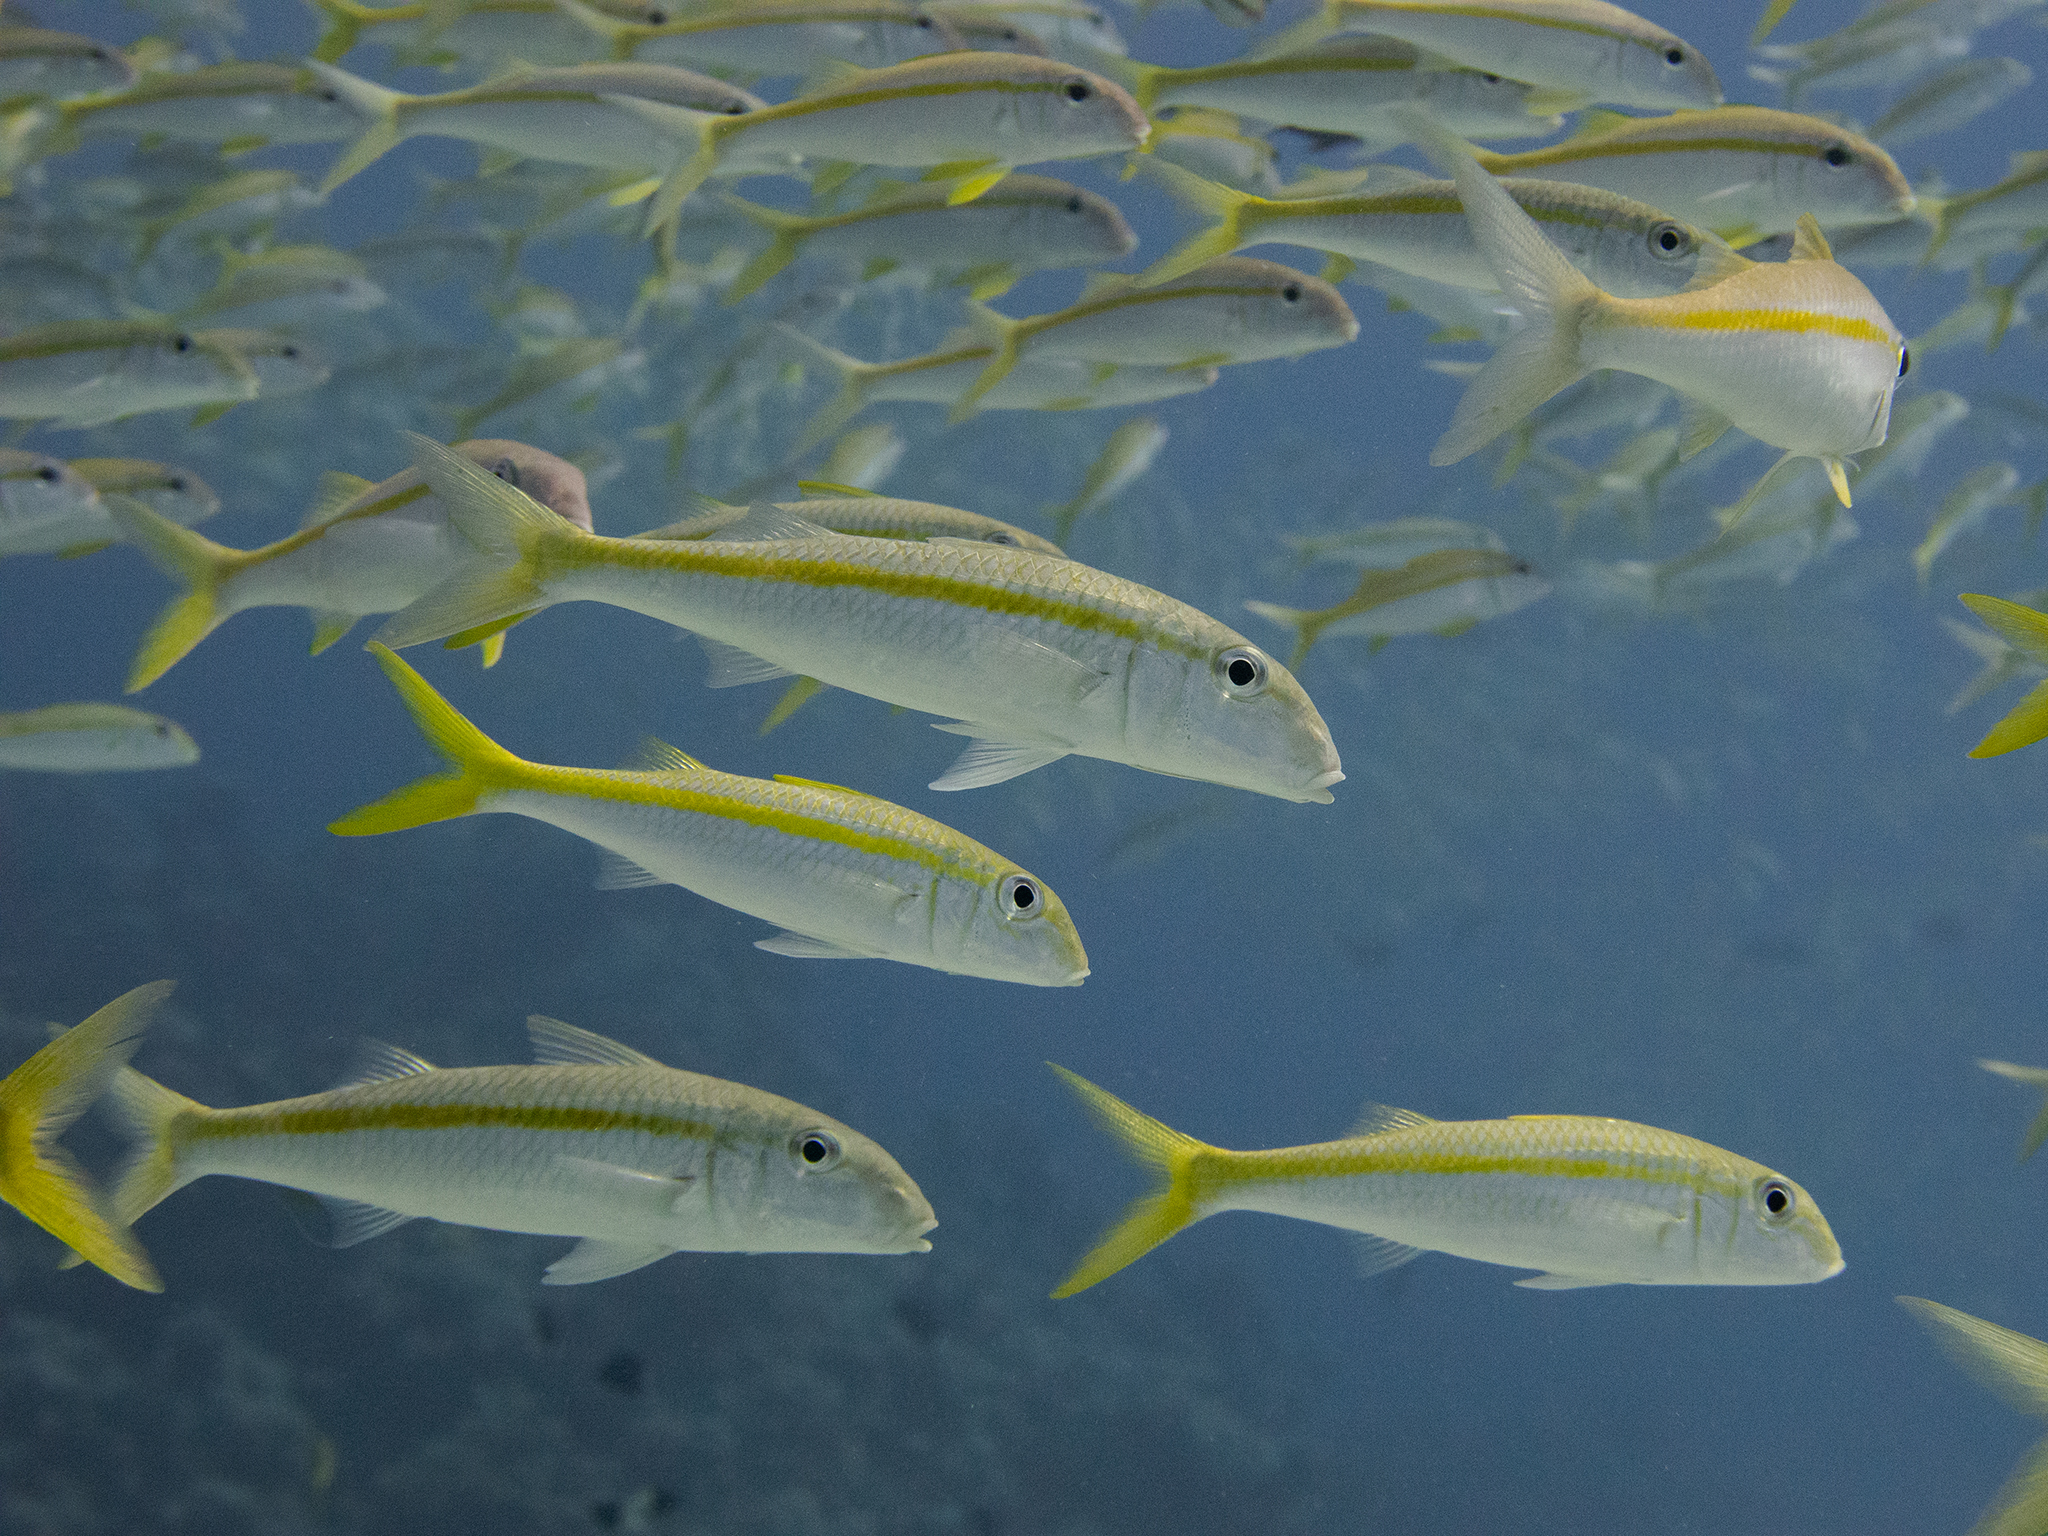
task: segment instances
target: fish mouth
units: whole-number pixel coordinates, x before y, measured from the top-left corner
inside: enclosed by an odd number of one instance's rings
[[[1340,769],[1331,769],[1317,776],[1309,782],[1306,793],[1302,798],[1308,802],[1328,804],[1335,802],[1329,787],[1344,780],[1346,776]]]

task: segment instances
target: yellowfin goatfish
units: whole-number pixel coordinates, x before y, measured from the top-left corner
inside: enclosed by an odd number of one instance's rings
[[[997,16],[1038,40],[1050,56],[1090,67],[1099,67],[1105,55],[1116,57],[1127,55],[1129,47],[1115,24],[1102,9],[1080,0],[977,0],[936,0],[925,9],[960,28],[985,15]]]
[[[1202,180],[1175,166],[1155,163],[1149,167],[1183,203],[1218,220],[1139,274],[1141,286],[1169,280],[1223,254],[1266,243],[1298,245],[1389,267],[1443,283],[1497,292],[1498,284],[1477,247],[1452,181],[1427,181],[1330,197],[1266,199]],[[1620,297],[1651,297],[1709,285],[1752,265],[1710,232],[1674,219],[1655,207],[1596,188],[1562,181],[1515,179],[1501,183],[1549,240],[1600,287]]]
[[[1652,204],[1671,216],[1712,230],[1737,246],[1793,229],[1801,213],[1812,215],[1824,228],[1888,223],[1912,211],[1916,198],[1902,173],[1882,148],[1824,119],[1759,107],[1733,106],[1641,120],[1608,114],[1594,116],[1578,134],[1556,145],[1510,154],[1478,152],[1479,163],[1496,176],[1549,178],[1595,186]]]
[[[99,548],[119,536],[92,482],[60,459],[18,449],[0,449],[0,555],[39,553],[84,554]]]
[[[869,537],[926,540],[941,538],[978,541],[1016,547],[1061,559],[1065,554],[1056,544],[1019,527],[965,509],[868,493],[834,494],[839,488],[820,482],[805,482],[806,499],[773,504],[777,511],[794,516],[833,533]],[[697,516],[635,535],[639,539],[692,541],[715,538],[752,514],[752,508],[696,498]]]
[[[2048,150],[2014,153],[2008,175],[1992,186],[1937,200],[1935,212],[1935,231],[1924,258],[1929,260],[1952,239],[1964,234],[1979,235],[1989,232],[2035,232],[2048,228]]]
[[[1872,135],[1894,145],[1957,129],[2032,83],[2033,73],[2025,64],[2010,58],[1964,60],[1938,72],[1893,104],[1871,128]]]
[[[1089,973],[1087,958],[1064,906],[1050,888],[1012,862],[936,821],[860,792],[789,777],[766,781],[717,772],[665,744],[648,743],[642,767],[605,771],[550,766],[521,760],[482,734],[387,648],[371,646],[424,733],[453,770],[421,781],[333,822],[330,830],[344,837],[388,832],[473,814],[514,813],[552,824],[605,848],[613,856],[600,883],[608,889],[671,883],[782,928],[756,947],[802,959],[891,959],[953,973],[1042,986],[1078,986]]]
[[[650,204],[645,227],[650,232],[667,225],[691,191],[737,155],[756,163],[763,154],[787,154],[836,162],[927,170],[927,180],[947,182],[951,200],[964,203],[993,187],[1015,166],[1134,150],[1144,143],[1150,128],[1144,113],[1122,88],[1093,73],[1053,60],[1013,54],[967,52],[911,61],[880,70],[834,72],[822,85],[787,102],[734,116],[697,118],[695,151],[685,153]]]
[[[215,1174],[255,1179],[312,1194],[328,1205],[334,1247],[365,1241],[414,1218],[581,1240],[545,1272],[546,1284],[583,1284],[630,1272],[679,1251],[903,1253],[927,1251],[935,1217],[915,1183],[878,1144],[827,1116],[761,1090],[673,1068],[609,1039],[537,1016],[527,1022],[539,1065],[439,1069],[409,1052],[385,1045],[361,1080],[324,1093],[231,1109],[208,1108],[124,1067],[109,1099],[141,1140],[112,1199],[129,1222],[193,1180]]]
[[[929,54],[958,50],[964,46],[961,35],[931,12],[906,0],[752,0],[743,4],[683,7],[656,20],[613,17],[575,0],[556,0],[560,12],[586,26],[594,44],[617,58],[768,76],[806,76],[834,62],[871,67],[891,65]]]
[[[1328,802],[1342,772],[1326,726],[1292,675],[1227,627],[1170,597],[1084,566],[1016,548],[954,540],[924,542],[839,536],[765,508],[757,526],[726,529],[726,539],[682,543],[610,539],[588,534],[441,446],[414,436],[415,461],[484,559],[388,622],[378,638],[395,646],[442,638],[511,614],[564,601],[606,601],[694,631],[710,643],[717,684],[793,673],[911,709],[953,717],[940,727],[975,742],[934,788],[955,789],[1000,782],[1069,755],[1089,756],[1300,801]]]
[[[189,322],[218,321],[229,316],[242,327],[300,326],[339,314],[366,312],[382,305],[388,297],[357,257],[322,245],[274,246],[246,255],[231,248],[223,252],[221,273],[214,287],[180,311],[180,318]]]
[[[1457,64],[1546,88],[1548,111],[1568,110],[1596,102],[1649,109],[1717,106],[1724,98],[1714,70],[1699,50],[1672,33],[1604,0],[1327,0],[1321,12],[1275,39],[1275,47],[1343,30],[1396,38]]]
[[[1783,460],[1809,456],[1824,463],[1843,506],[1849,505],[1846,456],[1885,442],[1893,391],[1909,365],[1904,337],[1866,287],[1831,259],[1825,238],[1810,217],[1802,217],[1790,262],[1755,265],[1709,288],[1662,298],[1620,299],[1603,292],[1560,254],[1494,179],[1461,152],[1455,162],[1457,188],[1480,248],[1526,324],[1496,352],[1462,397],[1451,425],[1430,455],[1433,465],[1453,464],[1483,446],[1560,390],[1598,368],[1616,368],[1657,379],[1688,397],[1693,412],[1685,450],[1696,453],[1731,425],[1786,451]]]
[[[2048,1418],[2048,1343],[1925,1299],[1902,1295],[1894,1298],[1930,1332],[1938,1345],[1957,1366],[2018,1408],[2035,1417]],[[2032,1536],[2048,1527],[2048,1440],[2036,1445],[1971,1529],[1971,1536]]]
[[[138,256],[146,258],[166,239],[202,240],[210,236],[242,237],[252,232],[266,235],[278,219],[319,205],[319,196],[303,185],[295,173],[281,170],[255,170],[227,176],[200,188],[168,213],[141,224]]]
[[[1158,1192],[1140,1201],[1052,1294],[1069,1297],[1112,1275],[1191,1223],[1225,1210],[1251,1210],[1309,1220],[1366,1234],[1365,1273],[1388,1270],[1430,1251],[1542,1272],[1514,1283],[1551,1291],[1606,1285],[1783,1285],[1823,1281],[1844,1269],[1837,1242],[1816,1203],[1800,1186],[1755,1162],[1686,1136],[1614,1118],[1536,1114],[1491,1121],[1440,1122],[1410,1111],[1371,1105],[1347,1140],[1274,1150],[1233,1151],[1207,1145],[1154,1120],[1071,1072],[1055,1067],[1102,1125],[1164,1180]]]
[[[1926,588],[1933,564],[1956,539],[1980,528],[1991,509],[2017,504],[2020,475],[2012,465],[1996,461],[1973,470],[1950,490],[1911,557],[1921,588]]]
[[[1078,302],[1058,311],[1018,319],[970,304],[969,326],[997,345],[996,356],[955,404],[953,416],[964,417],[1023,357],[1176,368],[1189,368],[1295,357],[1355,340],[1359,323],[1332,285],[1286,266],[1256,258],[1228,256],[1210,261],[1165,282],[1146,288],[1124,274],[1096,273]]]
[[[55,1143],[55,1137],[105,1093],[138,1044],[154,1013],[175,985],[161,980],[129,991],[44,1046],[0,1083],[0,1197],[68,1245],[76,1253],[132,1288],[153,1292],[164,1289],[152,1264],[125,1224],[112,1221],[77,1163]]]
[[[205,481],[185,468],[153,461],[125,458],[85,458],[72,461],[70,468],[90,482],[101,495],[122,494],[175,523],[189,527],[212,518],[220,509],[220,500]],[[105,537],[114,538],[117,532],[109,519]]]
[[[0,101],[15,103],[38,99],[65,99],[125,89],[138,78],[134,64],[120,51],[89,37],[20,25],[0,25]]]
[[[1272,143],[1244,132],[1236,116],[1204,109],[1167,107],[1156,117],[1146,147],[1147,153],[1212,181],[1263,195],[1278,195],[1282,187]]]
[[[732,304],[754,292],[802,251],[861,265],[866,278],[903,270],[967,285],[975,299],[992,298],[1032,272],[1115,260],[1133,251],[1138,240],[1116,207],[1105,198],[1061,180],[1013,172],[971,203],[954,204],[943,186],[885,187],[861,207],[837,213],[794,214],[730,198],[729,203],[771,233],[770,244],[746,266],[724,296]]]
[[[413,0],[409,3],[373,5],[359,0],[312,0],[325,26],[311,57],[334,63],[361,44],[389,47],[397,64],[460,65],[472,70],[490,70],[513,60],[533,64],[573,64],[590,58],[590,29],[546,0]],[[645,21],[667,13],[664,0],[596,0],[599,10],[625,19]]]
[[[154,564],[189,590],[166,607],[143,640],[126,686],[131,693],[151,684],[232,614],[255,607],[303,606],[313,614],[315,655],[332,645],[362,616],[403,610],[461,566],[470,552],[448,521],[445,508],[416,470],[408,469],[376,485],[353,475],[329,474],[320,497],[297,534],[251,551],[226,548],[118,496],[108,502],[112,518]],[[453,450],[585,529],[591,517],[582,471],[554,455],[516,442],[487,439],[458,443]]]
[[[309,68],[247,60],[147,75],[131,88],[61,103],[58,109],[58,133],[88,137],[163,138],[215,144],[230,152],[268,145],[322,142],[353,137],[364,130],[365,120],[340,91]]]
[[[199,747],[181,727],[164,717],[113,704],[80,703],[56,705],[15,713],[0,713],[0,768],[75,773],[146,770],[190,765],[200,757]]]
[[[1536,574],[1528,562],[1499,548],[1442,548],[1418,555],[1392,569],[1367,569],[1351,596],[1326,609],[1308,611],[1248,600],[1246,609],[1295,632],[1296,644],[1289,666],[1299,667],[1319,638],[1325,635],[1368,637],[1376,650],[1393,636],[1425,632],[1446,636],[1459,635],[1483,620],[1504,616],[1550,593],[1550,583]]]
[[[2037,664],[2048,664],[2048,615],[2009,600],[1983,594],[1964,593],[1960,600],[2025,659]],[[1967,755],[1976,758],[1996,756],[2027,746],[2048,736],[2048,681],[2036,685]]]
[[[1137,65],[1127,67],[1135,98],[1150,111],[1172,106],[1197,106],[1305,129],[1357,136],[1377,150],[1405,143],[1408,136],[1392,109],[1417,106],[1448,131],[1473,139],[1542,137],[1556,130],[1562,119],[1553,112],[1538,113],[1529,106],[1532,86],[1496,75],[1442,67],[1441,61],[1426,62],[1414,48],[1388,38],[1338,36],[1298,53],[1266,54],[1190,68]]]
[[[657,175],[695,143],[695,123],[702,114],[741,113],[760,107],[760,98],[709,77],[666,65],[635,63],[516,69],[484,84],[446,93],[414,95],[393,91],[325,63],[312,66],[331,87],[353,104],[370,126],[330,169],[320,188],[324,195],[408,138],[425,135],[459,138],[509,156]]]
[[[62,427],[90,427],[157,410],[224,405],[256,398],[262,385],[252,360],[230,334],[187,331],[160,321],[77,320],[53,322],[0,340],[0,417],[46,421]]]
[[[872,402],[902,402],[954,406],[983,376],[1000,351],[997,343],[979,339],[972,328],[953,333],[934,352],[891,363],[865,363],[785,326],[780,332],[839,381],[838,391],[798,438],[797,452],[805,452],[830,436]],[[1028,353],[973,405],[978,410],[1072,410],[1128,407],[1201,391],[1213,385],[1219,376],[1216,366],[1126,366],[1077,358],[1041,357]]]

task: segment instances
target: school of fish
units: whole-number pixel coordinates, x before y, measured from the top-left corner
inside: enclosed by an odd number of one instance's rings
[[[1553,596],[1609,611],[1684,612],[1737,580],[1789,581],[1858,530],[1849,513],[1902,490],[1973,402],[1914,379],[1915,360],[2047,326],[2048,150],[2024,150],[1994,185],[1914,187],[1885,148],[1953,129],[2033,87],[2025,64],[1965,58],[1976,36],[2027,6],[1891,0],[1831,38],[1773,43],[1791,0],[1769,5],[1747,77],[1778,104],[1744,103],[1684,36],[1603,0],[1326,0],[1230,59],[1190,68],[1140,63],[1090,0],[316,1],[323,32],[304,58],[208,60],[160,38],[120,47],[0,15],[0,418],[0,559],[148,561],[173,590],[135,646],[128,691],[146,690],[243,609],[303,608],[316,657],[370,618],[372,658],[444,767],[331,823],[352,838],[495,811],[551,824],[605,850],[604,888],[671,884],[771,926],[757,947],[797,959],[883,959],[989,981],[1062,988],[1147,957],[1084,949],[1080,919],[1043,878],[926,814],[849,786],[725,773],[659,741],[615,769],[529,762],[473,724],[398,652],[547,646],[557,604],[623,609],[697,638],[712,688],[787,679],[767,731],[827,687],[918,714],[967,743],[929,789],[984,789],[1078,756],[1313,807],[1338,799],[1345,751],[1302,681],[1345,638],[1451,637]],[[172,983],[137,985],[0,1081],[0,1197],[126,1286],[164,1287],[131,1225],[191,1180],[215,1173],[283,1186],[344,1246],[417,1218],[576,1239],[546,1283],[601,1281],[680,1251],[922,1254],[938,1218],[909,1173],[860,1131],[768,1091],[680,1070],[582,1028],[530,1019],[535,1064],[446,1067],[379,1045],[350,1084],[274,1103],[212,1109],[130,1066]],[[1699,519],[1697,546],[1655,561],[1535,562],[1478,518],[1403,514],[1340,530],[1271,529],[1310,595],[1246,602],[1255,633],[1062,551],[1176,450],[1160,415],[1126,413],[1093,464],[1049,481],[1040,530],[878,491],[911,447],[876,405],[938,406],[932,427],[988,412],[1122,411],[1276,375],[1259,364],[1386,343],[1360,316],[1365,294],[1437,322],[1424,367],[1464,387],[1433,446],[1376,444],[1445,466],[1490,452],[1495,489],[1555,508],[1562,540],[1598,512]],[[1450,1122],[1374,1104],[1342,1140],[1248,1152],[1207,1145],[1058,1066],[1053,1069],[1156,1184],[1052,1292],[1074,1296],[1211,1214],[1265,1211],[1356,1233],[1368,1274],[1438,1252],[1523,1271],[1520,1287],[1806,1285],[1841,1273],[1845,1258],[1816,1197],[1787,1175],[1691,1136],[1579,1113]],[[243,495],[171,462],[66,454],[67,434],[178,412],[198,434],[225,415],[365,385],[351,336],[410,290],[491,273],[501,364],[461,376],[451,432],[422,436],[398,413],[376,462],[327,463],[297,531],[225,545],[198,529]],[[33,667],[8,667],[0,771],[85,773],[189,766],[201,749],[177,723],[121,704],[36,699]],[[2048,737],[2048,597],[1967,593],[1949,627],[1985,668],[1952,707],[2035,680],[1971,755],[2001,755]],[[647,401],[639,434],[694,486],[660,507],[607,503],[605,455],[479,434],[516,406],[560,416],[620,397]],[[475,159],[473,178],[434,181],[407,229],[343,251],[314,238],[326,199],[426,140]],[[511,281],[528,241],[602,237],[645,265],[627,322],[599,331],[565,294]],[[1997,460],[1950,487],[1910,559],[1921,587],[2002,508],[2042,521],[2048,488]],[[2048,1416],[2048,1346],[1930,1302],[1899,1298],[1957,1360]],[[944,339],[865,358],[805,283],[893,291]],[[1909,340],[1875,292],[1903,273],[1968,283],[1947,319]],[[134,1144],[111,1183],[89,1176],[55,1138],[103,1099]],[[1167,195],[1192,226],[1172,249],[1145,250],[1117,198],[1118,176]],[[1697,491],[1706,466],[1752,442],[1779,454],[1726,508]],[[2048,1532],[2036,1457],[1980,1529]],[[132,157],[127,202],[93,197],[70,167],[111,145]],[[1803,110],[1807,91],[1889,91],[1872,127]],[[1087,272],[1071,303],[1012,314],[1026,279]],[[440,67],[444,88],[401,90],[374,78],[382,62]],[[756,472],[741,480],[704,444],[747,431]],[[1224,25],[1261,27],[1264,0],[1203,0]],[[272,146],[316,146],[322,175],[266,165]],[[1995,1074],[2048,1090],[2048,1069],[1984,1061]],[[484,699],[504,673],[472,672],[451,694]],[[1569,447],[1600,434],[1620,445],[1583,464]]]

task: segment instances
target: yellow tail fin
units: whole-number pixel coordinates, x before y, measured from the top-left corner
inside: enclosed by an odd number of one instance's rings
[[[82,1256],[131,1288],[155,1292],[164,1288],[146,1253],[123,1223],[111,1219],[71,1156],[53,1144],[55,1137],[109,1088],[140,1041],[152,1015],[176,984],[162,981],[136,988],[102,1008],[77,1027],[63,1033],[0,1082],[0,1196]]]
[[[978,402],[1012,372],[1018,361],[1022,322],[1000,315],[973,301],[969,301],[967,308],[969,323],[996,343],[996,354],[983,371],[958,399],[949,414],[949,423],[956,424],[972,416],[978,408]]]
[[[1192,210],[1218,220],[1210,227],[1195,234],[1140,273],[1135,280],[1138,287],[1151,287],[1183,275],[1215,259],[1231,254],[1247,243],[1242,225],[1247,209],[1266,206],[1267,200],[1206,179],[1155,155],[1144,164],[1148,172],[1162,181],[1176,200]]]
[[[1165,1175],[1165,1187],[1133,1203],[1120,1223],[1102,1238],[1051,1295],[1057,1299],[1077,1294],[1124,1268],[1203,1215],[1194,1209],[1193,1171],[1198,1158],[1220,1151],[1148,1117],[1109,1093],[1057,1064],[1047,1063],[1073,1088],[1099,1123],[1116,1135],[1139,1161]]]
[[[750,295],[789,264],[817,222],[805,216],[760,206],[728,194],[726,203],[770,232],[770,243],[749,261],[725,292],[722,303],[729,305],[736,304]]]
[[[480,796],[513,780],[524,761],[499,746],[467,720],[388,647],[373,641],[367,647],[381,664],[428,741],[452,764],[452,772],[425,778],[346,815],[329,826],[330,832],[343,836],[372,835],[470,815],[477,810]]]
[[[135,499],[111,493],[104,498],[104,505],[125,534],[161,571],[190,589],[165,607],[146,634],[131,668],[125,691],[136,692],[157,680],[234,610],[220,611],[220,585],[243,561],[247,553],[222,546],[159,515]]]
[[[2048,1070],[2027,1067],[2007,1062],[1980,1058],[1977,1063],[1980,1067],[2014,1081],[2032,1086],[2048,1095]],[[2031,1157],[2048,1138],[2048,1102],[2030,1125],[2024,1137],[2018,1159],[2024,1161]]]

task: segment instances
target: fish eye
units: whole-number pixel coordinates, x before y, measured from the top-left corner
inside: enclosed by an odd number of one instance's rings
[[[507,456],[501,459],[491,466],[491,474],[516,488],[520,485],[519,467]]]
[[[1004,878],[998,890],[998,906],[1006,918],[1021,920],[1038,917],[1044,906],[1044,900],[1038,884],[1030,877],[1020,874],[1013,874]]]
[[[299,355],[299,350],[296,345],[286,344],[280,348],[280,355],[287,359],[296,359]]]
[[[1493,73],[1482,73],[1481,77],[1484,82],[1490,85],[1502,83],[1503,77]]]
[[[1285,286],[1280,290],[1281,296],[1285,302],[1292,303],[1298,302],[1303,294],[1300,285],[1291,283]]]
[[[88,57],[96,62],[109,62],[110,55],[105,48],[97,46],[89,50]]]
[[[38,479],[47,482],[54,482],[60,478],[60,471],[54,466],[46,464],[38,467],[35,473]]]
[[[657,8],[646,11],[647,24],[654,26],[661,26],[666,24],[669,19],[667,13],[663,10]]]
[[[188,489],[188,481],[182,476],[172,476],[166,482],[167,488],[173,491],[182,493]]]
[[[1249,646],[1234,646],[1219,653],[1214,666],[1215,673],[1230,698],[1249,698],[1263,692],[1269,680],[1270,670],[1264,655]]]
[[[739,115],[744,113],[747,109],[743,103],[733,102],[721,109],[728,115]]]
[[[181,353],[190,351],[194,344],[191,336],[180,334],[174,338],[173,345],[174,351]]]
[[[324,87],[316,92],[317,99],[327,103],[339,103],[339,93],[331,87]]]
[[[914,24],[919,29],[929,30],[932,26],[932,21],[928,16],[920,15],[916,17]]]
[[[1018,542],[1014,536],[1005,531],[996,531],[988,534],[985,541],[993,544],[1013,546]]]
[[[1853,162],[1854,157],[1845,145],[1839,143],[1829,144],[1822,154],[1823,161],[1832,168],[1841,168]]]
[[[799,1132],[791,1138],[789,1146],[791,1155],[798,1163],[800,1173],[827,1171],[841,1161],[842,1151],[837,1137],[822,1129],[811,1129]]]
[[[1088,100],[1093,94],[1091,87],[1083,80],[1071,80],[1064,86],[1064,94],[1068,100],[1078,103]]]
[[[1781,1223],[1792,1216],[1797,1206],[1796,1193],[1786,1181],[1772,1177],[1761,1180],[1756,1187],[1756,1199],[1764,1219],[1771,1224]]]
[[[1907,375],[1910,365],[1910,353],[1908,348],[1902,346],[1897,377],[1903,378]]]
[[[1652,226],[1647,237],[1651,254],[1662,257],[1671,257],[1690,254],[1694,246],[1694,242],[1685,227],[1674,221],[1663,221]]]
[[[1682,65],[1685,61],[1685,54],[1683,49],[1673,45],[1664,51],[1664,59],[1667,64],[1674,67]]]
[[[167,738],[169,734],[168,725],[164,722],[158,721],[152,727],[153,734],[160,738]]]
[[[1083,208],[1083,200],[1078,194],[1068,198],[1065,205],[1066,209],[1069,213],[1080,213]]]

